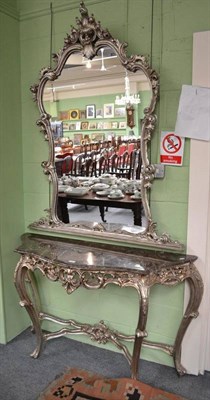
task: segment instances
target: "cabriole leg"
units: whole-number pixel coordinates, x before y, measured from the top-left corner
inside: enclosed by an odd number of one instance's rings
[[[27,256],[23,256],[17,265],[14,278],[16,288],[20,298],[20,305],[26,309],[32,322],[33,328],[36,335],[37,342],[37,346],[31,355],[33,358],[37,358],[39,355],[42,347],[43,341],[43,334],[41,329],[41,325],[39,315],[39,311],[36,307],[36,303],[34,298],[34,303],[31,299],[26,288],[26,284],[29,276],[31,281],[31,276],[32,274],[30,266],[30,260]],[[34,296],[34,293],[37,297],[37,293],[35,290],[33,281],[32,292]],[[30,275],[28,274],[30,270]]]
[[[138,379],[138,374],[139,360],[142,343],[145,337],[147,337],[146,326],[148,313],[149,295],[149,288],[147,287],[141,287],[139,291],[138,290],[139,296],[139,316],[135,337],[131,367],[131,375],[133,379]]]
[[[202,279],[196,267],[192,263],[190,267],[191,274],[185,278],[188,281],[190,290],[190,296],[188,304],[180,325],[177,333],[174,345],[174,351],[173,356],[176,369],[179,375],[184,375],[186,372],[185,368],[181,364],[181,346],[184,335],[187,329],[193,318],[195,318],[199,315],[198,310],[202,299],[203,293],[203,284]]]

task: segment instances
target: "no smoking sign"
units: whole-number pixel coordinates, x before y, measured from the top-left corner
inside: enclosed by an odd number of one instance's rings
[[[173,165],[181,166],[183,161],[184,139],[173,133],[175,132],[167,132],[163,131],[165,132],[161,132],[161,136],[160,155],[160,161],[162,164]]]

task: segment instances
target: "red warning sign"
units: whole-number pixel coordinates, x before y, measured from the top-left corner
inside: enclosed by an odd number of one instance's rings
[[[174,134],[174,132],[162,132],[161,135],[160,159],[161,164],[175,165],[180,166],[182,165],[183,158],[184,142],[184,138],[182,138]]]

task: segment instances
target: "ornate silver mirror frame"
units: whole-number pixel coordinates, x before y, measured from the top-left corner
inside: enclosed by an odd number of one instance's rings
[[[31,87],[35,102],[37,102],[40,114],[40,119],[36,122],[49,144],[49,155],[48,160],[41,163],[45,174],[48,175],[51,184],[50,203],[50,208],[47,210],[48,216],[37,221],[30,225],[30,228],[62,233],[79,236],[103,239],[114,241],[121,241],[129,243],[147,245],[155,247],[178,249],[182,249],[182,245],[178,242],[171,239],[168,234],[158,235],[156,231],[156,224],[152,219],[148,198],[148,191],[151,187],[154,176],[155,168],[150,163],[148,156],[148,143],[151,139],[152,133],[155,127],[156,119],[154,112],[158,96],[159,86],[159,79],[157,74],[150,66],[148,61],[145,56],[139,55],[133,55],[127,58],[126,51],[127,43],[120,43],[118,39],[113,38],[107,29],[103,29],[98,21],[96,21],[93,14],[89,15],[88,11],[84,3],[80,2],[80,18],[76,18],[77,28],[72,28],[70,32],[64,40],[64,46],[58,53],[53,55],[56,66],[52,69],[48,67],[41,70],[39,83]],[[51,116],[46,112],[43,101],[43,93],[46,84],[57,79],[61,74],[67,60],[74,53],[80,53],[89,60],[93,59],[101,48],[108,46],[113,49],[120,59],[122,66],[131,72],[142,71],[148,79],[150,88],[152,94],[149,106],[144,109],[144,117],[142,122],[141,141],[142,169],[141,189],[142,201],[145,215],[147,219],[147,225],[144,232],[137,233],[129,233],[114,224],[98,223],[83,223],[65,224],[59,220],[57,213],[58,193],[58,179],[55,167],[54,141],[50,121]]]

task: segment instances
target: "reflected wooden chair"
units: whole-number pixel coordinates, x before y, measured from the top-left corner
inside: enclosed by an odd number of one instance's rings
[[[61,159],[57,160],[55,160],[55,168],[57,175],[58,178],[61,178],[63,173],[62,172],[62,168],[63,160]]]
[[[73,164],[71,172],[71,175],[76,177],[79,176],[89,176],[89,170],[90,166],[89,162],[90,158],[86,159],[85,157],[85,153],[81,153],[73,157]],[[84,205],[87,211],[88,209],[88,208],[86,204]]]
[[[68,156],[64,158],[56,159],[55,162],[55,166],[58,178],[62,177],[63,174],[71,174],[73,166],[73,157],[69,155],[70,156]]]
[[[128,144],[128,148],[127,148],[129,155],[130,155],[135,148],[135,144],[136,143],[132,142]]]
[[[93,165],[94,167],[93,175],[97,177],[103,175],[101,174],[108,173],[109,171],[109,166],[108,157],[104,155],[101,155],[97,160],[96,158]]]
[[[63,159],[62,169],[62,173],[65,174],[71,174],[73,166],[73,158],[72,156],[68,156]]]
[[[73,154],[73,152],[69,153],[71,152],[68,153],[67,151],[67,153],[59,154],[56,155],[56,159],[63,159],[68,156],[72,156]]]
[[[72,175],[75,176],[83,176],[84,168],[85,153],[81,153],[76,155],[73,157],[73,162]]]
[[[123,143],[123,144],[120,145],[118,151],[118,155],[121,156],[124,154],[127,149],[127,145]]]
[[[119,156],[118,165],[118,176],[121,177],[125,178],[129,178],[130,174],[130,155],[126,149],[123,154]]]
[[[93,169],[94,161],[92,157],[89,157],[84,160],[83,169],[83,175],[87,177],[92,177],[93,175]]]
[[[117,163],[118,155],[115,153],[113,153],[109,158],[108,162],[109,164],[108,168],[108,172],[111,174],[115,174],[117,169]]]
[[[142,162],[141,151],[140,149],[137,149],[133,150],[130,156],[130,174],[129,179],[140,179],[141,173]]]
[[[109,173],[114,174],[118,177],[129,178],[130,170],[130,156],[127,150],[121,155],[114,153],[109,159]]]

